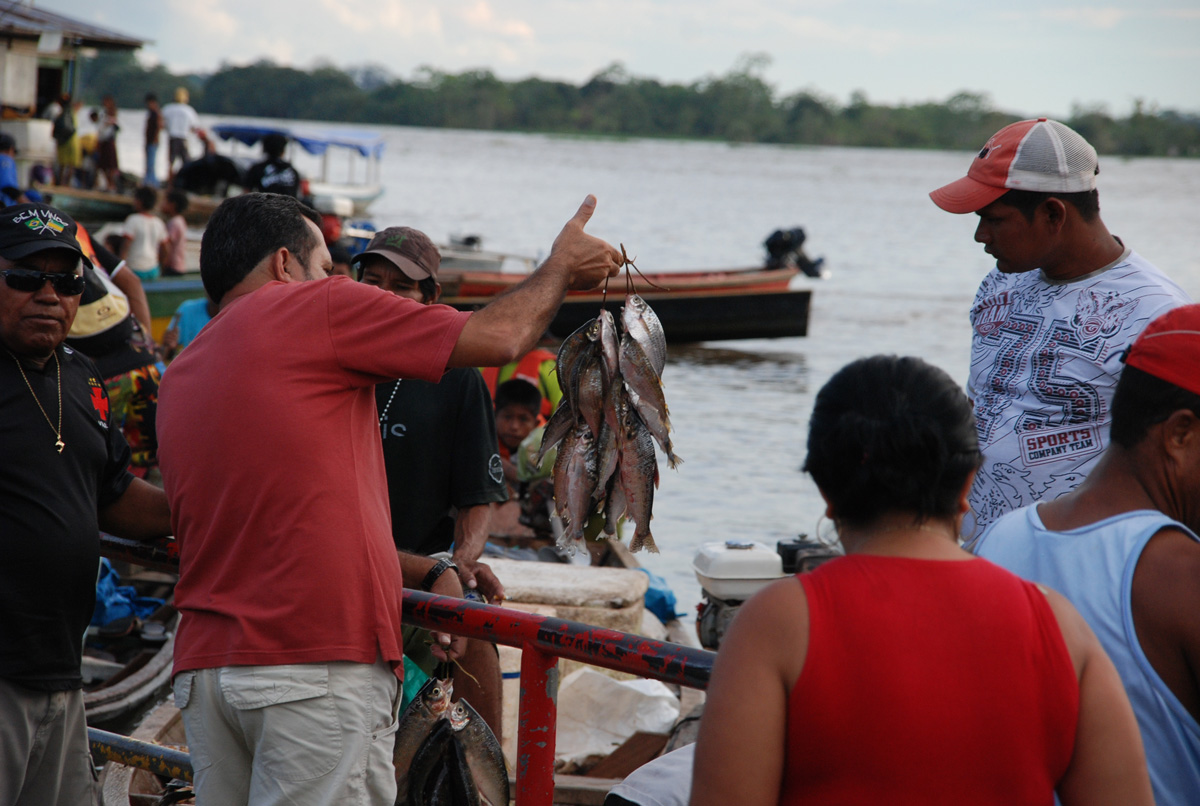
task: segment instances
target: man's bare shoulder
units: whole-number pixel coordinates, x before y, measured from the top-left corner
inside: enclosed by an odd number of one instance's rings
[[[1198,541],[1182,530],[1168,527],[1157,533],[1146,545],[1138,561],[1133,584],[1134,601],[1139,610],[1156,615],[1156,619],[1171,622],[1178,621],[1180,626],[1195,624],[1195,606],[1200,606],[1200,545]]]

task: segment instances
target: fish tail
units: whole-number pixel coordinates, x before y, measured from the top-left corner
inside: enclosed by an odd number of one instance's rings
[[[645,548],[651,553],[660,553],[658,549],[652,535],[648,529],[643,533],[635,533],[630,544],[630,552],[637,552]]]

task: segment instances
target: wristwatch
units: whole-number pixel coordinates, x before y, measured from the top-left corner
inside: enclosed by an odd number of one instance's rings
[[[430,569],[424,578],[421,583],[421,587],[425,592],[430,592],[433,586],[445,571],[449,569],[454,569],[456,573],[458,569],[456,564],[450,560],[446,559],[441,559]]]

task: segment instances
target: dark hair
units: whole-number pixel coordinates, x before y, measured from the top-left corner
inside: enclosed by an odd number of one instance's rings
[[[540,413],[542,396],[537,387],[528,381],[520,378],[515,378],[504,382],[497,387],[495,397],[495,408],[497,412],[508,406],[515,405],[527,408],[536,418]]]
[[[176,212],[181,214],[186,211],[189,205],[189,200],[186,192],[178,189],[172,189],[167,191],[166,198],[175,206]]]
[[[1200,419],[1200,396],[1135,367],[1126,366],[1122,371],[1115,390],[1112,405],[1111,441],[1126,449],[1131,449],[1143,440],[1151,427],[1166,420],[1176,411],[1189,410]]]
[[[344,245],[340,243],[335,243],[328,246],[333,263],[351,263],[352,256],[348,248]]]
[[[857,526],[865,526],[887,511],[912,512],[918,521],[957,515],[957,502],[968,477],[982,462],[972,410],[963,390],[942,370],[915,357],[878,356],[856,360],[836,373],[818,393],[810,422],[804,468],[830,503],[836,519]]]
[[[226,293],[239,283],[265,258],[277,249],[286,248],[306,265],[319,239],[305,223],[306,219],[320,227],[320,215],[293,197],[275,193],[248,193],[224,200],[212,214],[202,236],[200,263],[202,281],[209,298],[219,303]]]
[[[282,156],[286,148],[288,140],[285,135],[276,132],[272,132],[265,135],[262,140],[262,146],[264,153],[270,157],[278,158]]]
[[[134,192],[134,197],[144,210],[150,211],[154,209],[158,200],[158,192],[154,187],[142,185],[136,188]]]
[[[147,92],[144,98],[145,102],[154,101],[158,101],[157,95],[153,92]]]
[[[1074,193],[1059,193],[1018,190],[1009,190],[997,200],[1001,203],[1009,205],[1019,210],[1028,222],[1032,222],[1037,208],[1049,198],[1057,198],[1074,207],[1085,221],[1094,221],[1100,214],[1098,190],[1093,190]]]

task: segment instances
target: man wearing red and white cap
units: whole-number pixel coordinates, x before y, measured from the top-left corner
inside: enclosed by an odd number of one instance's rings
[[[1072,493],[1038,506],[1030,506],[1001,518],[984,533],[975,552],[1030,580],[1048,585],[1067,597],[1089,623],[1118,670],[1138,720],[1158,806],[1200,804],[1200,621],[1195,616],[1200,609],[1200,450],[1200,304],[1174,308],[1150,323],[1130,349],[1113,400],[1112,441],[1088,477]]]
[[[1064,124],[1044,118],[1013,123],[992,136],[973,161],[966,176],[929,194],[937,206],[954,213],[976,213],[980,219],[974,237],[997,262],[979,287],[970,313],[973,335],[969,384],[984,461],[969,497],[977,530],[1007,512],[1040,500],[1051,500],[1074,488],[1094,466],[1108,440],[1112,394],[1121,370],[1120,356],[1147,323],[1168,309],[1191,301],[1186,292],[1109,232],[1100,218],[1096,179],[1099,169],[1096,151],[1085,139]]]

